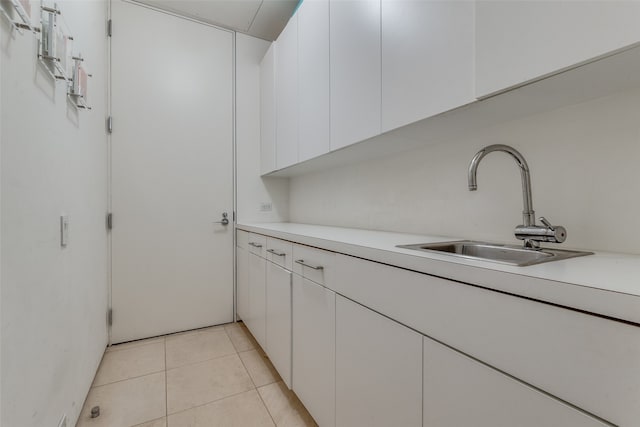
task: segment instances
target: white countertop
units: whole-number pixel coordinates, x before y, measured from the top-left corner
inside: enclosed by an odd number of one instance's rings
[[[293,223],[248,223],[236,225],[238,229],[270,236],[433,275],[573,308],[640,324],[640,256],[614,253],[598,252],[593,255],[523,267],[458,257],[450,255],[396,248],[396,245],[439,242],[463,239],[453,237],[430,236]]]

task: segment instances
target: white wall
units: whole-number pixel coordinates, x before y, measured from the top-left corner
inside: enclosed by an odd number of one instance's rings
[[[65,87],[62,83],[53,83],[37,63],[35,35],[29,34],[11,36],[5,19],[0,23],[1,43],[1,180],[1,317],[2,427],[56,427],[63,413],[67,414],[69,427],[74,425],[107,342],[106,314],[107,300],[107,234],[105,230],[105,214],[107,210],[107,142],[104,128],[107,78],[105,23],[107,6],[105,1],[88,1],[58,1],[59,5],[93,77],[89,82],[89,100],[94,110],[78,112],[67,103]],[[67,248],[61,249],[59,239],[59,215],[67,213],[70,219],[70,240]],[[33,15],[37,15],[39,2],[32,1]]]
[[[260,63],[270,43],[260,39],[237,33],[236,40],[236,120],[237,132],[236,136],[237,146],[237,204],[238,222],[267,222],[288,221],[288,180],[281,178],[259,178],[260,166]],[[272,210],[266,212],[260,211],[261,203],[272,203]]]
[[[640,155],[640,90],[618,94],[515,121],[482,131],[470,137],[363,163],[293,178],[290,182],[290,221],[296,222],[332,225],[509,242],[514,241],[513,228],[522,221],[522,196],[519,169],[508,155],[494,152],[484,159],[478,170],[478,192],[467,191],[467,170],[469,162],[477,150],[488,144],[501,143],[512,145],[523,153],[531,169],[534,207],[538,216],[545,216],[555,224],[567,226],[569,239],[560,246],[640,254],[640,229],[636,226],[640,204],[640,180],[638,174]]]

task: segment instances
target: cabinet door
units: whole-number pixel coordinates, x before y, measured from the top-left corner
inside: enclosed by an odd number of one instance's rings
[[[330,100],[329,93],[330,89],[329,66],[329,0],[306,0],[300,6],[297,12],[298,20],[298,71],[299,93],[299,162],[321,155],[330,151]]]
[[[249,260],[249,251],[238,246],[236,249],[236,261],[237,265],[236,272],[236,312],[237,316],[244,320],[247,318],[249,311],[249,268],[248,264]]]
[[[399,324],[343,297],[336,296],[336,425],[347,427],[379,427],[398,426],[409,427],[422,425],[422,336]]]
[[[455,1],[445,0],[424,1],[406,0],[382,0],[382,128],[383,132],[420,120],[466,104],[474,100],[474,62],[475,58],[474,45],[474,1],[466,0]]]
[[[325,427],[335,426],[335,293],[322,286],[294,274],[293,281],[293,381],[292,388],[296,394],[319,425]]]
[[[267,262],[266,289],[266,345],[264,349],[278,372],[287,386],[291,389],[291,289],[292,273],[271,262]]]
[[[248,313],[245,323],[258,343],[264,350],[266,342],[266,317],[265,313],[266,307],[266,260],[250,252],[248,256],[249,271],[248,278],[249,278]]]
[[[424,338],[424,427],[458,427],[463,426],[486,427],[536,427],[547,426],[570,427],[602,427],[608,425],[556,399],[428,338]]]
[[[297,43],[298,23],[297,15],[294,15],[290,20],[276,41],[278,51],[276,59],[276,161],[277,170],[295,164],[298,160],[298,47]]]
[[[265,55],[260,66],[261,120],[260,124],[261,128],[261,174],[272,172],[276,169],[276,116],[275,83],[275,66],[276,44],[272,43]]]
[[[627,46],[640,40],[640,1],[590,1],[484,0],[477,2],[476,35],[477,44],[476,75],[476,89],[478,98],[521,83],[547,75]]]
[[[330,0],[330,57],[331,151],[380,134],[381,92],[380,0]]]

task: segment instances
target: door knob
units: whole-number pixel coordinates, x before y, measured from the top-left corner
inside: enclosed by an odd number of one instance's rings
[[[229,224],[228,214],[227,212],[223,212],[222,215],[222,220],[220,221],[216,221],[213,223],[221,224],[225,226]]]

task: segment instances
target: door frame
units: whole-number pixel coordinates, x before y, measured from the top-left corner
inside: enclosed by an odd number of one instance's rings
[[[181,15],[133,0],[108,0],[107,5],[107,19],[112,23],[112,1],[120,1],[151,10],[191,22],[198,25],[208,26],[231,34],[232,40],[232,151],[232,209],[230,223],[232,230],[232,256],[233,298],[232,317],[234,323],[238,320],[236,309],[237,299],[237,265],[236,254],[237,204],[237,137],[236,84],[237,80],[236,71],[236,31],[231,30],[190,17]],[[107,298],[108,304],[106,316],[108,335],[108,345],[112,346],[112,311],[113,307],[112,296],[113,292],[112,233],[108,228],[107,269]],[[107,100],[107,120],[113,118],[112,103],[112,37],[108,34],[107,53],[107,89],[108,93]],[[112,200],[112,133],[107,131],[107,170],[108,174],[107,185],[107,197],[108,215],[113,213]]]

